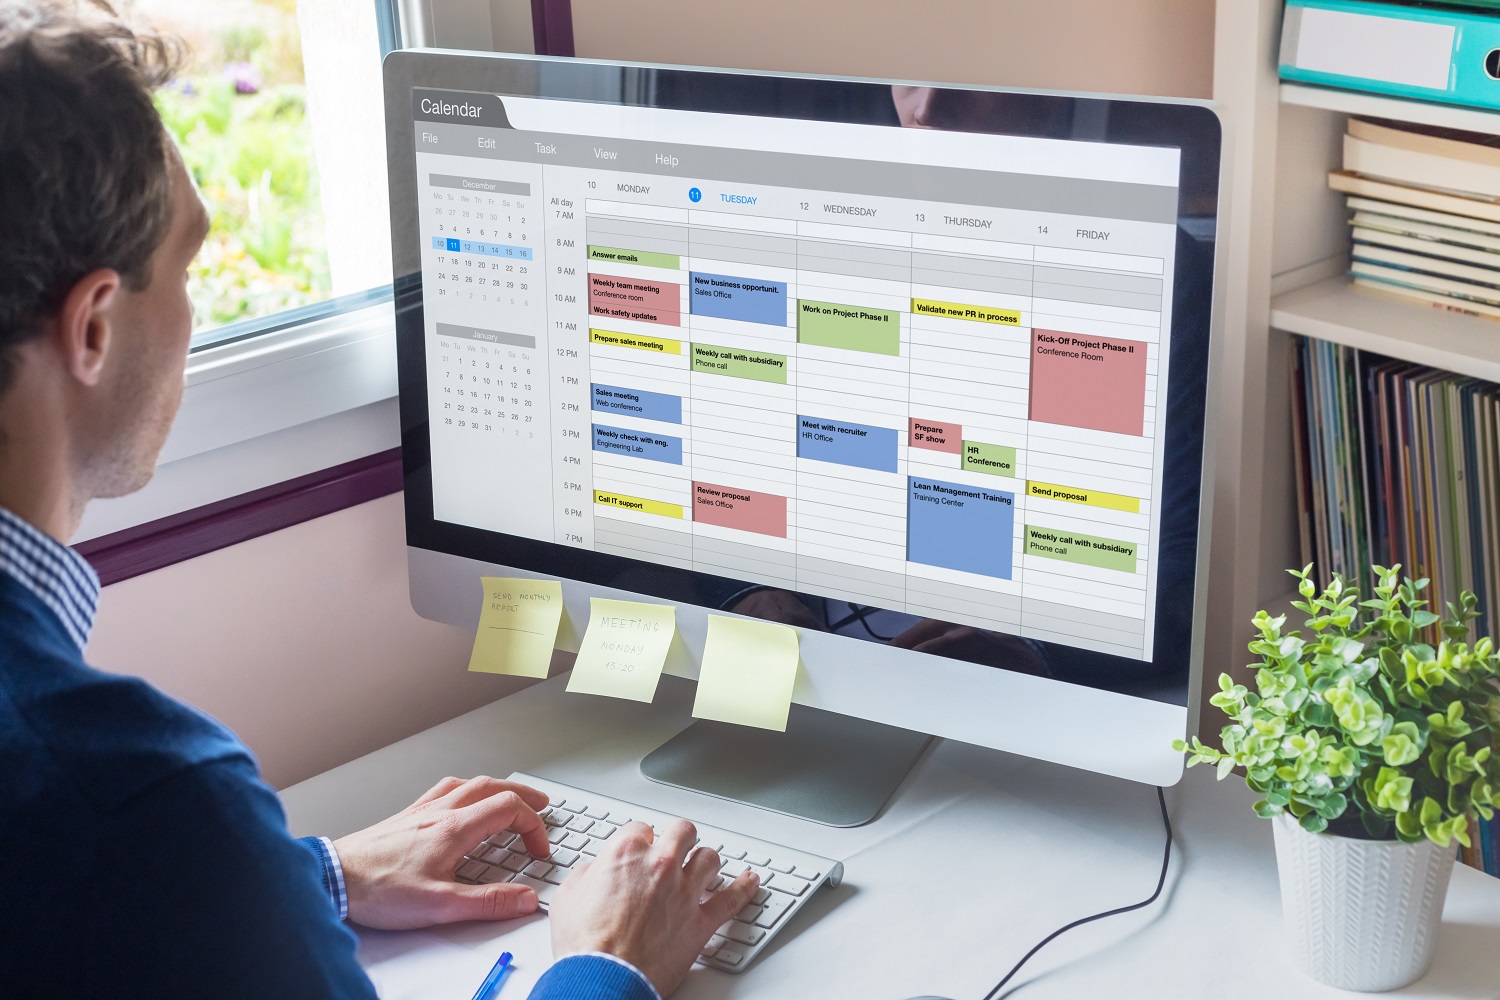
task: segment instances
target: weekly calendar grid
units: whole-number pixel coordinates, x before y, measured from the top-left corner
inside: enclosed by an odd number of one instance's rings
[[[451,520],[774,586],[1143,658],[1149,656],[1160,451],[1157,408],[1172,243],[1136,237],[1137,254],[1080,250],[1012,238],[1022,212],[674,175],[669,181],[603,167],[472,158],[422,150],[417,155],[423,198],[424,278],[442,294],[426,294],[436,497],[447,462]],[[1101,218],[1085,225],[1102,235],[1150,232]]]

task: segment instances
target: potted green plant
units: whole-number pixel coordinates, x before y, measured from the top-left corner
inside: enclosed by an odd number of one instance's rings
[[[1261,799],[1253,805],[1258,816],[1273,819],[1287,942],[1295,963],[1315,979],[1345,989],[1375,991],[1399,988],[1426,973],[1458,843],[1469,845],[1469,816],[1491,817],[1499,801],[1500,659],[1490,638],[1467,642],[1478,601],[1466,592],[1444,618],[1428,610],[1420,596],[1429,581],[1399,578],[1400,567],[1374,567],[1375,596],[1367,601],[1338,576],[1319,594],[1308,568],[1294,571],[1309,634],[1282,631],[1287,616],[1255,615],[1258,637],[1247,647],[1257,657],[1254,692],[1223,674],[1211,702],[1232,719],[1221,731],[1222,748],[1176,740],[1173,747],[1189,754],[1188,765],[1216,764],[1221,780],[1238,766]],[[1436,625],[1438,645],[1424,641]]]

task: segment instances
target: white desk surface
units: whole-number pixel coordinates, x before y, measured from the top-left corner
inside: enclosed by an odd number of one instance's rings
[[[881,817],[863,828],[833,829],[650,782],[638,772],[639,758],[689,724],[693,684],[665,675],[653,706],[564,693],[564,674],[284,790],[282,796],[294,834],[341,836],[399,810],[443,776],[529,772],[844,861],[845,884],[820,891],[749,970],[737,976],[696,968],[675,997],[896,999],[923,994],[979,1000],[1023,953],[1053,929],[1081,916],[1138,901],[1150,893],[1159,872],[1163,830],[1152,788],[943,740],[936,742]],[[1023,998],[1349,998],[1298,975],[1284,957],[1271,827],[1250,812],[1251,796],[1237,777],[1217,784],[1210,769],[1195,768],[1167,796],[1177,839],[1166,890],[1155,906],[1072,930],[1035,956],[1009,988]],[[465,924],[412,933],[360,931],[360,957],[386,999],[467,1000],[502,949],[517,956],[503,996],[522,999],[551,960],[546,918],[540,915],[501,924]],[[1392,997],[1500,998],[1500,881],[1460,865],[1454,874],[1433,966],[1427,977]]]

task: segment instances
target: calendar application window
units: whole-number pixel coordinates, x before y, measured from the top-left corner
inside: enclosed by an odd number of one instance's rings
[[[1153,636],[1179,163],[1177,150],[688,112],[421,90],[413,92],[435,515],[445,521],[1148,660]]]

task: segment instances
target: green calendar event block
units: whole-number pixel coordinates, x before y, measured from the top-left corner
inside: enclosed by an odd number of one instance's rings
[[[1137,572],[1137,544],[1076,533],[1052,528],[1027,525],[1025,529],[1025,555],[1055,559],[1110,570],[1131,573]]]
[[[588,249],[588,260],[612,263],[624,263],[645,266],[672,269],[680,269],[680,257],[672,254],[614,248],[590,245]]]
[[[692,343],[692,371],[696,373],[707,373],[781,384],[787,384],[787,358],[781,355],[736,348],[729,348],[697,343]]]
[[[892,356],[900,356],[900,312],[875,308],[798,299],[797,338],[799,343]]]

